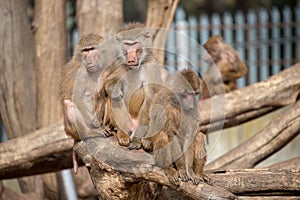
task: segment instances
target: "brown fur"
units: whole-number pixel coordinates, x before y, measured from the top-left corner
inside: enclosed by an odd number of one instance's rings
[[[208,40],[204,45],[204,47],[207,51],[210,57],[206,57],[206,60],[210,65],[207,71],[203,76],[203,78],[205,81],[203,92],[203,98],[207,98],[214,95],[220,94],[224,92],[229,92],[237,89],[236,84],[236,79],[237,79],[243,76],[247,73],[247,67],[240,58],[239,54],[235,49],[225,42],[223,38],[218,35],[214,35],[208,39]],[[218,77],[217,73],[212,69],[213,63],[215,63],[222,77]],[[224,83],[224,89],[222,86]]]
[[[111,74],[107,79],[105,88],[114,88],[122,94],[122,98],[118,101],[108,100],[105,106],[108,109],[105,115],[106,125],[117,129],[117,137],[120,145],[128,146],[130,142],[130,132],[134,132],[137,123],[139,114],[143,109],[147,109],[149,99],[148,95],[150,95],[145,82],[161,82],[161,78],[159,77],[160,71],[155,64],[156,60],[153,56],[150,48],[151,46],[151,41],[148,41],[148,33],[143,24],[137,23],[129,23],[115,36],[116,40],[119,46],[118,49],[121,56],[110,66],[114,69]],[[127,54],[124,54],[123,43],[124,40],[134,41],[139,40],[142,53],[139,59],[139,65],[135,67],[130,67],[126,64]],[[113,109],[115,109],[119,116],[123,116],[123,118],[113,119]],[[118,124],[130,126],[126,128],[121,128]],[[108,96],[111,100],[111,96],[108,91],[104,91]],[[115,102],[116,109],[112,106]],[[117,81],[121,84],[116,85]],[[116,71],[117,68],[120,71]]]
[[[149,128],[147,132],[147,136],[142,139],[142,143],[145,150],[150,151],[152,150],[158,165],[165,168],[166,173],[173,184],[178,185],[179,183],[179,178],[183,181],[191,180],[195,185],[206,178],[203,174],[203,169],[206,159],[206,151],[204,141],[205,135],[198,130],[199,120],[198,100],[194,99],[194,103],[192,107],[185,107],[185,105],[180,103],[184,100],[181,95],[186,94],[199,94],[201,90],[201,79],[191,70],[185,70],[167,78],[166,87],[161,87],[155,95],[151,104],[149,113],[150,117]]]
[[[89,34],[84,36],[79,40],[78,44],[75,49],[74,52],[72,59],[62,67],[62,79],[60,85],[60,93],[62,100],[70,100],[72,101],[73,92],[73,88],[77,74],[78,70],[81,68],[82,64],[82,49],[86,47],[93,46],[99,46],[102,41],[103,41],[103,37],[100,36],[95,34]],[[69,123],[67,117],[66,112],[66,108],[64,105],[64,118],[65,132],[72,137],[77,140],[80,140],[80,138],[75,127]]]

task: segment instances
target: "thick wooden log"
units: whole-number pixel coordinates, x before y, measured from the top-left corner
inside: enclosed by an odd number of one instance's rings
[[[262,130],[252,137],[237,147],[228,152],[208,165],[207,164],[206,169],[217,169],[224,168],[222,169],[241,168],[251,168],[271,155],[279,150],[283,147],[298,135],[300,131],[300,102],[298,102],[286,110],[277,117],[272,121]]]
[[[146,153],[142,153],[138,151],[130,151],[125,148],[117,146],[111,139],[109,143],[105,138],[91,138],[77,144],[76,143],[75,149],[76,151],[86,164],[86,165],[91,167],[91,176],[95,176],[94,181],[95,185],[103,190],[102,177],[98,175],[103,173],[103,171],[110,172],[118,172],[118,175],[122,177],[119,181],[134,182],[141,179],[149,181],[153,181],[169,187],[191,198],[195,199],[208,198],[212,190],[216,198],[223,198],[227,195],[231,196],[222,189],[222,187],[237,195],[300,195],[300,170],[295,169],[289,170],[267,169],[247,169],[241,170],[235,169],[220,171],[215,171],[211,173],[207,173],[211,178],[212,186],[202,183],[197,186],[193,185],[190,183],[183,183],[178,187],[170,184],[167,177],[154,163],[152,155]],[[123,183],[124,188],[126,184]]]
[[[209,99],[200,102],[199,106],[200,108],[201,130],[204,132],[230,127],[250,120],[272,111],[280,107],[295,103],[300,92],[300,63],[298,63],[293,66],[273,76],[268,79],[235,91],[221,95],[216,95]]]
[[[280,195],[293,196],[300,195],[300,170],[287,170],[265,169],[244,169],[242,170],[238,169],[235,170],[216,171],[212,174],[210,174],[212,181],[212,183],[220,186],[225,188],[233,193],[237,195],[247,195],[251,196],[262,195]]]
[[[178,187],[170,183],[168,178],[161,169],[158,168],[155,164],[153,156],[145,152],[133,150],[128,150],[127,148],[121,147],[112,139],[96,137],[94,138],[90,138],[76,144],[74,148],[76,152],[90,169],[90,173],[94,184],[101,198],[110,199],[114,199],[117,195],[117,199],[125,199],[136,198],[132,192],[130,198],[128,196],[129,191],[127,186],[131,183],[142,182],[142,180],[159,183],[179,192],[184,195],[193,199],[237,199],[237,197],[228,191],[218,186],[212,186],[205,183],[201,183],[197,186],[192,184],[191,182],[185,183],[181,183]],[[106,174],[110,174],[110,179],[108,179]]]
[[[47,128],[39,130],[25,136],[10,140],[0,145],[0,179],[4,179],[20,177],[30,175],[56,171],[72,167],[72,153],[73,139],[67,137],[64,132],[62,122],[59,122]]]

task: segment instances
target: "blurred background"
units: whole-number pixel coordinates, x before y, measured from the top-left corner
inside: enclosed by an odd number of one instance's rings
[[[223,36],[226,42],[233,46],[239,53],[242,59],[249,68],[248,74],[244,77],[238,80],[238,87],[242,88],[263,80],[287,68],[300,61],[300,0],[188,0],[181,0],[175,14],[168,37],[166,46],[165,63],[168,70],[173,71],[187,67],[191,67],[199,73],[199,76],[206,71],[207,67],[202,58],[205,53],[202,48],[202,46],[210,36],[218,34]],[[208,163],[217,158],[229,150],[237,146],[265,127],[269,122],[286,108],[277,111],[238,126],[208,134]],[[74,47],[77,43],[78,39],[78,32],[76,18],[76,0],[67,0],[67,14],[66,18],[68,58],[70,59],[73,53]],[[124,23],[131,21],[145,22],[147,13],[147,0],[123,0]],[[299,134],[295,139],[278,152],[266,160],[260,163],[258,167],[266,166],[295,157],[300,156],[299,148],[300,142]],[[25,0],[27,4],[27,13],[29,21],[33,22],[35,0]],[[0,122],[0,141],[2,142],[8,139],[7,135],[1,121]],[[5,184],[17,191],[21,191],[17,187],[13,180],[6,180]]]

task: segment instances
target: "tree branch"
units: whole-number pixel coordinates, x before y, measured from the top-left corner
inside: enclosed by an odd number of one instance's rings
[[[298,63],[293,66],[273,76],[268,79],[238,90],[226,94],[213,96],[212,98],[201,101],[199,105],[200,109],[201,129],[204,132],[230,127],[250,120],[272,111],[278,108],[295,103],[296,100],[300,92],[300,63]]]
[[[235,170],[217,171],[213,174],[211,174],[212,183],[220,186],[225,188],[233,193],[237,195],[247,195],[251,196],[262,195],[300,195],[300,170],[286,170],[264,169],[244,169],[242,170]]]
[[[8,141],[0,144],[0,179],[14,178],[19,177],[30,175],[43,173],[56,171],[72,167],[72,156],[71,152],[73,144],[73,139],[67,137],[64,132],[62,123],[61,121],[47,128],[41,129],[21,137],[14,139]]]
[[[228,152],[224,155],[207,165],[205,169],[217,169],[222,168],[226,169],[235,168],[251,168],[260,162],[279,150],[283,147],[298,135],[300,131],[300,101],[282,113],[265,127],[265,128],[249,139],[237,147]]]

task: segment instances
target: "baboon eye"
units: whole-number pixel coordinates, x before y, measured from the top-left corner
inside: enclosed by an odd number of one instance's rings
[[[95,50],[95,47],[88,47],[90,48],[85,48],[81,51],[86,52],[93,50]]]

